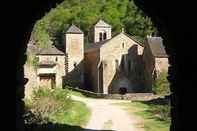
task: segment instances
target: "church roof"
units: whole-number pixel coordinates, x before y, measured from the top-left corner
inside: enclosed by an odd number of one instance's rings
[[[78,27],[73,24],[69,27],[69,28],[66,33],[77,34],[83,34],[83,33]]]
[[[95,27],[110,27],[112,26],[108,24],[102,20],[99,20],[95,25]]]
[[[163,39],[160,37],[148,37],[147,39],[147,43],[149,46],[152,53],[154,57],[168,57],[167,52],[166,54],[165,47],[163,45]]]
[[[53,46],[45,49],[44,47],[44,49],[40,49],[40,51],[36,54],[39,55],[64,55],[64,53],[56,48],[57,47]]]
[[[85,52],[86,52],[94,50],[101,48],[101,46],[102,46],[107,43],[107,42],[111,40],[122,33],[137,43],[142,46],[143,46],[143,45],[131,36],[125,33],[126,32],[122,32],[114,36],[110,39],[107,40],[94,43],[91,43],[90,46],[85,48]]]

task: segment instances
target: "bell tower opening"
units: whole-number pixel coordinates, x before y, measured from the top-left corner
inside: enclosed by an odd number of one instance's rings
[[[106,40],[111,39],[111,25],[108,24],[102,20],[100,20],[95,24],[94,29],[94,43],[100,42]]]

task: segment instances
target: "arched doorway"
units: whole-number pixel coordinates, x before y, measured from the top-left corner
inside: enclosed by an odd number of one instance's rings
[[[119,90],[119,94],[123,95],[127,93],[127,88],[125,87],[120,87]]]

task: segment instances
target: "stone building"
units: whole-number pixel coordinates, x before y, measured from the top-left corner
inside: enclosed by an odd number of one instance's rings
[[[60,87],[60,88],[62,87],[65,75],[65,57],[64,53],[57,49],[56,47],[52,46],[52,47],[45,49],[41,49],[36,55],[38,59],[37,76],[37,85],[41,87],[45,87],[49,88]]]
[[[124,30],[116,35],[112,36],[112,27],[101,19],[94,25],[93,29],[92,38],[93,42],[89,43],[89,47],[84,47],[84,34],[79,28],[72,24],[68,29],[64,35],[64,40],[65,52],[62,52],[55,47],[54,46],[50,48],[46,49],[40,49],[37,55],[39,60],[39,64],[36,71],[37,77],[37,81],[36,85],[40,86],[53,88],[54,87],[62,87],[65,85],[69,85],[73,87],[77,87],[96,92],[105,94],[118,93],[149,92],[154,82],[156,75],[164,70],[168,70],[168,59],[160,37],[147,37],[144,45],[137,41],[131,36],[125,33]],[[33,50],[35,49],[31,47]]]
[[[90,47],[85,49],[85,60],[84,58],[85,66],[85,78],[87,87],[95,92],[100,93],[108,94],[109,93],[119,93],[122,89],[125,92],[136,92],[142,90],[143,86],[143,78],[142,74],[143,72],[142,59],[142,55],[144,48],[141,44],[134,39],[123,31],[120,33],[112,37],[111,34],[111,26],[104,22],[105,21],[100,20],[94,27],[94,43],[91,43]]]
[[[161,37],[155,37],[147,36],[147,38],[145,40],[145,47],[143,55],[143,59],[145,67],[144,73],[145,77],[145,81],[146,89],[152,90],[151,89],[153,84],[155,80],[160,73],[164,71],[167,72],[168,70],[169,65],[168,60],[168,56],[163,45],[163,41]]]
[[[65,70],[66,74],[65,80],[65,84],[68,85],[76,87],[83,87],[84,79],[84,63],[84,35],[82,31],[77,27],[75,25],[71,25],[67,31],[65,35],[65,52],[66,58],[65,60],[66,66]]]

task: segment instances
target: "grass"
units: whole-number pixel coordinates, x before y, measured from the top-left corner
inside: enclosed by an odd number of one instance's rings
[[[72,95],[76,96],[83,97],[83,98],[86,97],[86,96],[79,92],[71,90],[69,90],[70,95]]]
[[[170,124],[170,120],[162,119],[156,114],[154,113],[155,109],[155,108],[159,108],[157,106],[153,105],[144,104],[143,102],[133,102],[131,103],[117,103],[117,105],[121,106],[127,111],[133,115],[133,114],[140,117],[141,119],[142,117],[143,123],[143,127],[145,130],[146,131],[169,131]]]
[[[54,122],[55,123],[65,124],[72,125],[85,126],[88,121],[90,117],[90,111],[84,103],[77,101],[72,101],[72,105],[70,109],[69,107],[69,110],[65,111],[63,110],[50,117],[50,120]]]
[[[42,125],[46,124],[48,128],[49,127],[48,123],[52,123],[52,125],[56,125],[58,127],[57,131],[58,130],[60,125],[61,129],[64,125],[64,129],[61,130],[66,130],[69,124],[69,128],[70,130],[70,126],[77,126],[76,129],[77,130],[86,125],[91,115],[90,110],[84,103],[77,101],[72,100],[70,97],[71,93],[69,90],[65,89],[57,89],[51,90],[45,89],[41,89],[35,92],[34,91],[34,96],[32,100],[25,99],[25,105],[27,110],[31,111],[31,115],[26,114],[27,116],[25,119],[27,125],[38,124],[38,125]],[[36,131],[40,129],[36,128],[32,131]]]

